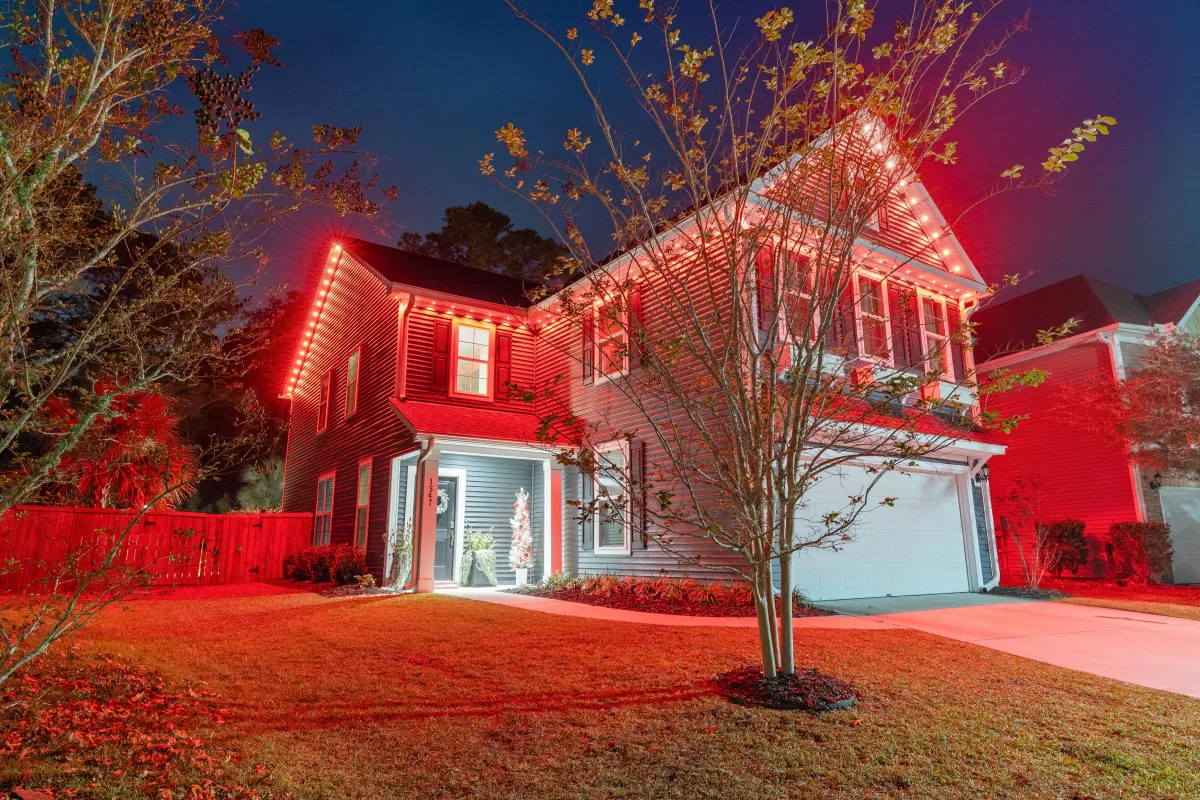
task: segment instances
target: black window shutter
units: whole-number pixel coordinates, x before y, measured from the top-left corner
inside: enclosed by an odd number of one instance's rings
[[[915,305],[916,297],[911,290],[889,283],[888,289],[889,311],[892,333],[892,344],[897,367],[901,369],[909,369],[922,360],[922,352],[919,322]]]
[[[631,547],[644,549],[648,546],[647,513],[646,509],[647,491],[645,480],[645,441],[633,439],[630,443],[630,470],[631,474],[630,499],[627,512],[631,514]]]
[[[433,374],[432,378],[433,388],[444,390],[448,388],[450,345],[450,323],[445,321],[435,321],[434,326],[433,349]]]
[[[773,272],[774,262],[774,251],[769,245],[760,250],[755,260],[757,303],[758,329],[763,331],[767,330],[775,316],[775,292]]]
[[[951,302],[946,303],[947,319],[950,337],[954,337],[950,343],[951,356],[953,369],[953,376],[956,381],[961,381],[966,377],[963,344],[961,337],[962,333],[960,330],[961,322],[958,308]]]
[[[511,380],[512,358],[512,335],[508,332],[501,331],[496,334],[496,373],[494,391],[495,396],[508,397],[508,392],[505,384]]]
[[[594,380],[594,318],[591,312],[587,312],[582,321],[582,341],[581,346],[582,382],[586,385],[592,384]]]
[[[849,358],[857,358],[857,335],[855,321],[855,307],[852,285],[848,282],[837,304],[837,310],[835,318],[827,331],[825,349],[836,349],[844,351]]]

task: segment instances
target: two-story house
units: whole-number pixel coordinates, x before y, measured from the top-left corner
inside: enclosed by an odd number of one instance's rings
[[[1139,469],[1122,446],[1067,424],[1064,404],[1071,402],[1071,390],[1104,375],[1120,381],[1138,362],[1139,354],[1154,333],[1176,329],[1200,334],[1200,281],[1193,281],[1150,295],[1140,295],[1089,276],[1079,275],[982,309],[972,318],[977,324],[976,353],[981,362],[981,375],[996,369],[1045,370],[1050,376],[1041,386],[996,397],[989,407],[1002,413],[1027,416],[1005,440],[1009,450],[991,469],[991,481],[996,498],[1007,497],[1017,476],[1036,477],[1043,486],[1040,512],[1043,519],[1075,518],[1085,523],[1090,552],[1089,564],[1079,573],[1080,577],[1104,576],[1103,551],[1112,522],[1165,521],[1172,526],[1175,582],[1200,582],[1200,485],[1184,476],[1147,473]],[[1007,533],[1006,503],[996,503],[1001,566],[1008,580],[1020,583],[1019,553],[1013,537]],[[1079,322],[1070,335],[1050,345],[1038,345],[1037,332],[1059,326],[1072,317]]]
[[[517,280],[355,239],[341,239],[322,250],[313,309],[286,393],[292,402],[284,494],[284,510],[314,512],[314,543],[347,542],[365,549],[370,569],[381,577],[389,573],[388,533],[412,524],[416,569],[412,587],[421,592],[458,581],[466,529],[490,532],[497,544],[500,583],[514,582],[507,560],[512,504],[519,488],[529,491],[537,561],[530,573],[535,578],[555,573],[680,574],[679,561],[649,537],[635,535],[629,520],[579,519],[572,501],[621,488],[591,486],[592,478],[559,464],[538,440],[538,410],[508,395],[506,383],[556,385],[557,403],[586,420],[603,410],[607,424],[622,429],[598,455],[636,474],[661,457],[650,435],[623,435],[638,427],[614,386],[629,369],[628,352],[600,318],[583,329],[555,322],[562,293],[533,302]],[[985,463],[1004,448],[986,435],[967,434],[932,457],[883,477],[879,493],[896,498],[893,509],[869,515],[839,552],[815,551],[796,556],[797,587],[812,600],[979,590],[997,583]],[[881,369],[898,368],[902,359],[928,356],[945,370],[945,392],[952,392],[973,367],[970,350],[957,346],[950,334],[988,289],[923,187],[906,182],[854,249],[860,269],[851,285],[842,342]],[[840,489],[819,485],[811,493],[809,514],[845,501]],[[648,302],[631,310],[647,328],[663,324],[667,310]],[[630,251],[605,265],[611,275],[634,267],[638,251]],[[800,242],[776,242],[768,248],[801,248]],[[710,563],[731,556],[713,551]]]

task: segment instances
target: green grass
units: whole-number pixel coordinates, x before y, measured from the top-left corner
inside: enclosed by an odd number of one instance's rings
[[[77,639],[86,649],[129,657],[176,680],[201,680],[222,698],[228,724],[214,731],[272,770],[276,785],[299,798],[1029,798],[1200,797],[1200,701],[1111,681],[908,630],[884,631],[798,629],[799,661],[847,679],[861,691],[862,702],[850,711],[821,716],[739,708],[711,694],[707,681],[714,673],[754,660],[757,646],[753,630],[643,626],[553,616],[441,596],[325,599],[307,593],[223,599],[145,600],[106,612]]]

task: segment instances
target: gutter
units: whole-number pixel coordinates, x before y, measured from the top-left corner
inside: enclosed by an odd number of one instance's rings
[[[412,568],[409,581],[400,591],[411,592],[415,591],[419,578],[420,553],[421,541],[418,528],[414,526],[412,549]],[[434,451],[435,438],[429,437],[423,444],[416,462],[416,475],[423,477],[422,465]],[[414,506],[420,496],[420,491],[414,491]],[[415,514],[413,518],[423,525],[424,520]]]

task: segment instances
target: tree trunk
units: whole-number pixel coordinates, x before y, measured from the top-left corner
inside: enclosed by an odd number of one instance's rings
[[[767,606],[769,623],[773,634],[773,650],[776,666],[781,664],[781,654],[779,644],[779,626],[774,593],[774,588],[771,574],[770,561],[762,567],[762,581],[768,602]]]
[[[760,642],[761,655],[764,677],[775,677],[777,666],[775,656],[775,632],[772,627],[768,607],[768,602],[773,602],[773,598],[768,594],[764,592],[761,579],[761,570],[755,569],[753,584]]]
[[[793,617],[792,600],[793,596],[791,555],[790,553],[780,557],[781,593],[780,626],[780,668],[784,674],[795,674],[795,661],[793,627]]]

